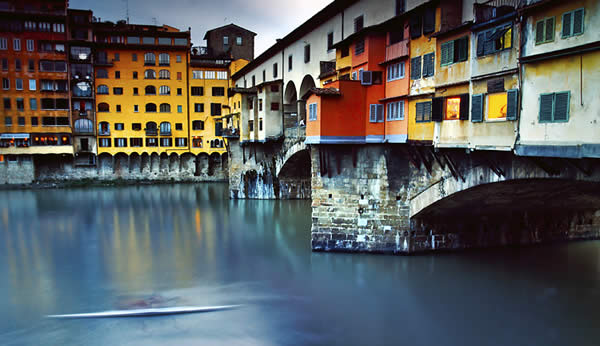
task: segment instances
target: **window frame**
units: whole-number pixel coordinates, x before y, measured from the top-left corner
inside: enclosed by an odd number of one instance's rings
[[[567,91],[564,91],[548,93],[541,93],[538,98],[539,107],[538,116],[538,122],[542,124],[563,123],[568,123],[570,118],[570,108],[571,90]],[[565,93],[567,94],[567,101],[566,120],[555,120],[556,106],[556,95]],[[552,109],[551,120],[547,121],[541,119],[541,97],[545,95],[552,95],[553,99],[552,100]]]
[[[563,13],[561,17],[561,38],[564,39],[572,37],[577,36],[583,35],[585,32],[585,7],[581,7],[576,9]],[[578,11],[582,11],[582,28],[581,32],[576,34],[574,32],[574,21],[575,13]],[[570,30],[568,35],[564,35],[564,31],[563,27],[564,23],[564,17],[568,14],[572,15],[571,16],[570,21]]]
[[[534,36],[535,40],[535,45],[538,45],[553,42],[555,41],[556,21],[555,16],[551,16],[553,17],[545,17],[535,22],[535,34]],[[548,30],[547,21],[552,19],[553,23],[552,37],[551,39],[547,39],[547,32]],[[541,22],[543,28],[542,31],[542,40],[538,41],[537,38],[538,30],[538,26]]]

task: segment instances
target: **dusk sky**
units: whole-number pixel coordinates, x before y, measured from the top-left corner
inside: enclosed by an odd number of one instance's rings
[[[274,44],[276,39],[284,36],[328,4],[332,0],[304,0],[300,1],[280,0],[259,0],[255,1],[241,0],[169,0],[165,1],[149,0],[129,0],[129,10],[130,24],[154,24],[154,17],[158,25],[167,24],[185,30],[192,27],[192,41],[195,46],[205,45],[203,38],[206,31],[230,23],[234,23],[258,34],[255,40],[255,57]],[[69,0],[69,7],[76,9],[92,9],[95,17],[100,17],[103,21],[108,20],[115,22],[120,19],[126,19],[126,2],[122,0]]]

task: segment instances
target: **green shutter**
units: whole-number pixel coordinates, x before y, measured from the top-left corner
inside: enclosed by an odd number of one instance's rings
[[[455,43],[455,49],[458,49],[457,61],[461,62],[462,61],[466,61],[468,58],[468,47],[469,37],[467,36],[455,41],[457,44],[457,48]]]
[[[507,97],[508,98],[507,103],[507,120],[517,120],[518,108],[518,90],[516,89],[510,89],[512,90],[508,90]]]
[[[573,28],[572,35],[579,35],[583,34],[584,30],[584,10],[583,8],[581,9],[575,10],[573,14]]]
[[[432,107],[432,120],[436,122],[441,122],[443,119],[444,97],[436,97],[438,98],[433,98]]]
[[[571,21],[572,13],[568,12],[563,14],[562,21],[562,36],[563,38],[568,37],[572,35],[571,27],[572,19]]]
[[[554,96],[553,92],[548,94],[540,94],[540,103],[539,122],[542,123],[548,122],[552,122],[553,116],[553,106]]]
[[[545,37],[544,41],[546,42],[550,42],[554,40],[555,25],[555,21],[554,17],[550,18],[545,19]]]
[[[536,23],[536,31],[535,40],[536,44],[539,44],[543,42],[544,40],[544,33],[545,21],[543,20],[541,20]]]
[[[416,103],[416,108],[415,116],[416,114],[415,120],[416,118],[416,122],[423,122],[423,103]]]
[[[441,45],[441,66],[444,66],[449,65],[453,62],[452,59],[453,55],[454,41],[450,41],[445,43]]]
[[[483,120],[483,94],[477,94],[479,95],[474,95],[472,96],[471,117],[471,121],[474,122],[482,122]]]
[[[411,79],[417,79],[421,78],[421,58],[420,56],[411,59]]]
[[[560,92],[554,94],[554,116],[553,121],[558,122],[564,122],[568,121],[569,114],[570,92]]]
[[[429,102],[425,102],[423,108],[424,117],[424,121],[431,121],[432,107],[432,103],[430,100]]]

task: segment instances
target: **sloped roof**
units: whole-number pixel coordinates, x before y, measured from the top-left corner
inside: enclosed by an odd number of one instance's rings
[[[208,36],[209,33],[214,31],[221,30],[228,28],[236,28],[236,29],[244,31],[256,36],[257,34],[251,31],[239,26],[232,23],[216,28],[212,29],[207,31],[203,39],[206,40]]]

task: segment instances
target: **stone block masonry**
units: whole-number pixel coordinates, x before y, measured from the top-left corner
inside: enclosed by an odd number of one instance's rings
[[[312,250],[318,251],[359,252],[407,254],[426,251],[451,250],[480,247],[533,244],[551,241],[600,238],[600,165],[596,160],[575,165],[552,159],[523,159],[508,153],[467,153],[463,150],[434,151],[428,147],[416,147],[405,145],[374,145],[364,146],[320,145],[311,147],[312,213]]]

